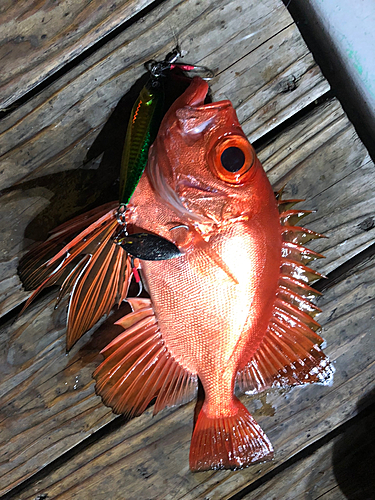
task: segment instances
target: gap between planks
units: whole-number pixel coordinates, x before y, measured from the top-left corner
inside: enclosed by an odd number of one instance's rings
[[[62,63],[57,59],[50,70],[43,69],[43,62],[36,67],[41,67],[41,77],[29,77],[29,81],[24,83],[24,88],[16,91],[14,96],[10,95],[5,99],[0,111],[0,119],[8,115],[53,83],[72,69],[81,63],[87,58],[150,12],[162,4],[165,0],[146,0],[141,2],[133,2],[134,5],[141,4],[141,9],[132,13],[132,8],[130,7],[130,15],[128,18],[126,12],[126,3],[124,3],[124,9],[120,14],[116,11],[116,17],[121,19],[123,17],[122,21],[115,27],[110,20],[115,17],[111,14],[105,19],[107,27],[101,30],[96,29],[96,32],[101,31],[98,35],[98,40],[90,44],[89,37],[90,31],[82,33],[85,41],[82,45],[87,47],[80,51],[71,47],[66,47],[61,51],[65,54],[61,57]],[[34,73],[34,68],[32,65],[30,69],[26,67],[26,73]],[[14,78],[16,85],[20,76]],[[72,56],[68,58],[69,52]],[[24,38],[19,35],[19,39]],[[7,88],[6,83],[3,87]]]

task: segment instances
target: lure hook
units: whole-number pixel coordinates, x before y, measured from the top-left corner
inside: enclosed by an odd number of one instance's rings
[[[170,69],[178,68],[182,70],[183,71],[187,71],[193,75],[191,76],[200,76],[203,80],[208,81],[210,81],[214,76],[214,74],[212,70],[211,70],[207,67],[203,66],[186,64],[182,63],[174,63],[170,65]]]
[[[145,63],[145,67],[151,74],[152,78],[157,79],[164,75],[167,70],[171,70],[175,68],[178,68],[184,71],[191,73],[196,76],[200,76],[203,80],[208,81],[214,77],[214,72],[207,67],[196,65],[180,63],[181,62],[176,62],[179,57],[182,57],[181,48],[177,45],[171,52],[167,54],[164,60],[162,61],[151,60]]]

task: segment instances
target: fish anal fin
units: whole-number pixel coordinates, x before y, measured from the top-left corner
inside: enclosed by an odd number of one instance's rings
[[[167,347],[160,331],[150,300],[146,299],[135,300],[131,299],[132,313],[117,321],[117,325],[126,327],[123,332],[110,343],[102,352],[105,358],[95,371],[93,375],[96,380],[96,391],[106,405],[111,407],[115,413],[124,414],[129,418],[140,415],[156,397],[154,414],[165,407],[183,404],[189,401],[195,396],[197,388],[197,375],[192,373],[181,365],[173,356]]]
[[[184,368],[174,359],[172,361],[171,366],[163,378],[163,383],[155,403],[154,411],[154,415],[166,407],[177,406],[184,404],[192,400],[196,396],[198,381],[197,375],[193,374]]]
[[[237,383],[240,391],[248,393],[257,393],[270,388],[303,385],[311,383],[320,383],[328,386],[332,381],[334,369],[328,358],[319,347],[324,340],[315,332],[302,324],[291,326],[287,321],[283,323],[275,319],[275,323],[271,323],[261,345],[255,353],[250,361],[237,375]]]
[[[320,348],[324,341],[316,332],[321,326],[313,319],[320,310],[312,301],[321,294],[311,287],[310,283],[324,276],[306,266],[310,261],[324,257],[302,245],[309,240],[324,237],[318,233],[295,225],[302,218],[310,212],[302,210],[291,210],[292,205],[303,200],[281,200],[282,189],[278,194],[282,242],[282,247],[279,284],[275,297],[272,314],[267,330],[259,347],[250,359],[244,360],[237,374],[237,385],[242,392],[255,393],[274,387],[283,387],[313,383],[330,384],[333,378],[334,368]]]
[[[192,472],[214,469],[240,469],[255,463],[273,459],[273,449],[269,440],[261,428],[238,399],[234,397],[234,409],[233,414],[211,418],[207,415],[204,404],[200,411],[194,429],[191,444],[189,461]]]

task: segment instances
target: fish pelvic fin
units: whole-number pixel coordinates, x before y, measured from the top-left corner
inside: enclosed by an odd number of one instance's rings
[[[123,332],[110,343],[102,352],[105,358],[93,374],[96,381],[96,393],[101,396],[104,404],[111,407],[116,414],[123,414],[128,418],[142,414],[148,406],[155,398],[154,414],[167,407],[185,404],[196,396],[198,377],[186,369],[173,357],[165,344],[158,326],[150,299],[127,299],[134,311],[130,313],[115,323],[125,328]]]
[[[236,381],[241,392],[256,393],[272,387],[285,387],[311,383],[332,384],[334,367],[321,349],[324,341],[317,331],[321,327],[314,318],[321,310],[312,302],[321,294],[309,285],[323,276],[306,265],[312,261],[324,257],[302,245],[309,240],[322,237],[322,235],[296,225],[300,220],[311,212],[302,210],[291,210],[292,205],[304,200],[281,200],[281,193],[278,200],[282,233],[282,255],[279,282],[272,313],[268,328],[261,344],[246,366],[238,372]]]
[[[255,463],[269,460],[273,458],[273,447],[266,435],[241,402],[234,396],[234,402],[233,415],[210,418],[205,411],[205,404],[200,411],[194,429],[191,443],[189,461],[191,470],[195,472],[208,470],[229,469],[235,470],[243,468]]]

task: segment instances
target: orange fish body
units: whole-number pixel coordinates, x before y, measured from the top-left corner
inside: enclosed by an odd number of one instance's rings
[[[234,395],[236,373],[247,364],[263,339],[270,319],[279,277],[281,258],[281,229],[275,196],[262,167],[241,129],[231,103],[226,101],[203,106],[207,88],[206,82],[197,79],[169,111],[164,119],[149,156],[148,175],[144,175],[131,200],[129,223],[171,239],[184,251],[183,256],[171,260],[142,262],[142,274],[147,284],[161,333],[169,350],[182,366],[198,376],[204,386],[205,400],[202,412],[207,418],[234,417],[242,406]],[[220,163],[224,146],[240,149],[247,162],[237,172],[227,172]],[[162,182],[175,192],[181,201],[181,207],[168,198],[168,192],[161,190],[157,182]],[[189,226],[171,229],[182,224]],[[266,456],[272,451],[269,445]],[[233,465],[241,466],[233,460]]]
[[[130,417],[140,415],[154,399],[154,414],[166,407],[186,403],[195,397],[200,379],[204,390],[204,401],[195,423],[190,452],[190,467],[193,471],[223,468],[239,468],[273,457],[272,445],[260,427],[234,394],[236,386],[243,392],[257,392],[270,388],[318,382],[327,385],[332,379],[333,369],[320,347],[323,340],[316,332],[320,325],[313,318],[319,310],[311,301],[318,294],[309,284],[321,276],[305,265],[322,256],[302,246],[306,242],[321,235],[295,225],[308,212],[290,209],[298,200],[277,200],[254,150],[247,140],[229,101],[204,104],[208,88],[203,80],[195,77],[183,95],[178,98],[164,117],[157,137],[150,149],[147,167],[120,221],[115,206],[106,206],[79,217],[60,227],[21,264],[24,282],[37,289],[26,305],[46,286],[61,283],[60,296],[70,293],[67,334],[69,347],[103,315],[126,298],[134,268],[131,256],[112,242],[123,230],[124,217],[130,233],[149,232],[170,240],[182,253],[179,257],[157,261],[140,261],[142,277],[151,299],[127,298],[133,310],[117,322],[124,330],[102,352],[105,359],[95,371],[96,391],[113,411]],[[52,258],[47,258],[49,252],[68,237],[73,238]]]

